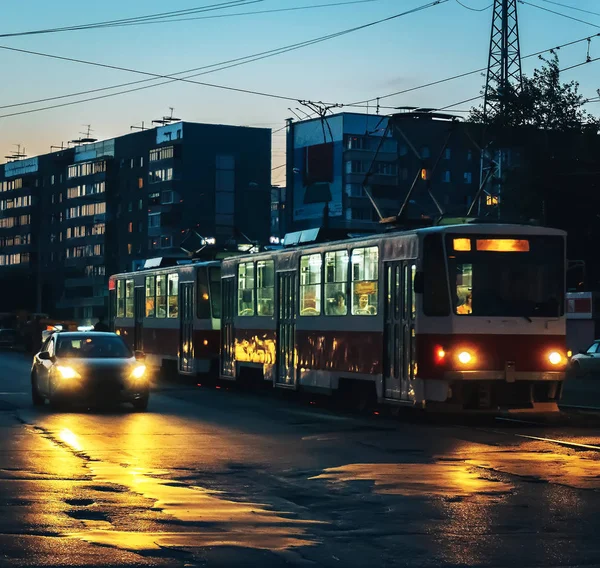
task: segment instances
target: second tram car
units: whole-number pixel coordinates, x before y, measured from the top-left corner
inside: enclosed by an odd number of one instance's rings
[[[155,367],[176,367],[178,373],[184,375],[194,375],[198,373],[216,372],[218,367],[220,340],[221,278],[221,261],[216,261],[190,263],[114,275],[109,278],[109,289],[111,320],[115,331],[122,336],[132,349],[145,351],[148,365]]]
[[[420,406],[441,404],[462,409],[532,408],[548,410],[556,408],[566,370],[565,281],[565,232],[553,229],[522,225],[468,224],[432,227],[229,258],[222,262],[221,379],[234,380],[253,372],[276,387],[317,391],[329,394],[339,391],[360,398],[371,398],[383,403]]]

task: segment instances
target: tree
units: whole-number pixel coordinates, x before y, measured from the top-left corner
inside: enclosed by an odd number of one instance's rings
[[[502,114],[483,117],[483,108],[472,109],[469,120],[480,124],[486,147],[491,154],[500,149],[511,158],[502,168],[501,193],[501,218],[538,219],[542,224],[567,230],[568,236],[568,258],[585,260],[588,278],[587,289],[600,289],[600,265],[596,243],[600,241],[600,120],[583,109],[587,99],[579,93],[579,84],[575,81],[561,83],[558,56],[553,53],[551,58],[543,59],[543,65],[530,77],[523,77],[522,91],[509,93]]]
[[[521,92],[517,92],[513,90],[507,94],[503,113],[485,117],[483,106],[472,109],[468,121],[486,124],[490,126],[531,127],[541,130],[564,132],[590,130],[597,133],[600,128],[600,119],[587,112],[583,107],[587,100],[579,91],[579,83],[575,81],[561,84],[559,61],[557,54],[553,52],[550,59],[540,58],[545,64],[539,69],[534,70],[533,77],[523,76]],[[491,94],[497,96],[497,92]]]

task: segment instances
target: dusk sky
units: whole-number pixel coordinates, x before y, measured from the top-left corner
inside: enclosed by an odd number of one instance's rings
[[[203,75],[196,80],[301,99],[346,103],[380,96],[486,66],[491,20],[491,0],[449,0],[442,4],[318,44],[240,66]],[[111,91],[23,106],[5,107],[33,100],[59,96],[144,79],[143,75],[0,50],[1,81],[0,103],[0,161],[20,143],[30,156],[50,151],[50,147],[79,137],[89,123],[94,137],[102,139],[128,133],[131,125],[147,124],[175,109],[175,115],[189,121],[281,128],[291,113],[287,107],[307,109],[298,103],[179,82],[81,104],[15,116],[9,114],[105,94]],[[349,3],[342,0],[260,0],[189,17],[206,19],[0,38],[0,45],[91,61],[165,75],[297,43],[391,16],[426,4],[428,0],[377,0]],[[0,34],[74,25],[222,4],[224,0],[121,1],[107,0],[100,2],[30,0],[4,4]],[[519,5],[522,56],[600,33],[600,2],[596,0],[556,0],[561,6],[547,0],[535,0]],[[478,95],[484,79],[476,75],[382,100],[381,105],[441,107]],[[583,96],[594,97],[600,86],[600,60],[564,73],[563,80],[579,80]],[[585,61],[588,46],[586,41],[559,50],[561,68]],[[273,136],[273,167],[284,163],[284,131]],[[259,11],[336,3],[344,5],[268,13]],[[590,57],[600,57],[600,36],[591,41]],[[541,62],[536,57],[523,59],[526,74]],[[542,10],[533,4],[583,20],[578,22]],[[284,183],[284,167],[275,171],[273,182]],[[205,18],[209,15],[238,14],[246,11],[253,14]],[[591,104],[586,109],[599,114],[600,104]],[[455,107],[460,110],[469,109],[471,103]]]

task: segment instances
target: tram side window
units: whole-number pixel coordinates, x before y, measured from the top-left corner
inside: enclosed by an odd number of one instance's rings
[[[378,247],[367,247],[369,248],[354,249],[352,252],[351,262],[352,266],[352,315],[376,315],[378,303]]]
[[[460,315],[472,315],[472,283],[473,265],[465,263],[457,263],[456,268],[456,299],[457,297],[456,313]]]
[[[347,314],[347,295],[348,263],[349,259],[348,252],[344,250],[342,251],[328,252],[325,256],[325,311],[326,315],[337,316]]]
[[[178,317],[178,274],[168,274],[168,318],[174,318]]]
[[[117,317],[125,317],[125,280],[117,280],[117,311],[116,313]]]
[[[154,318],[156,313],[155,306],[155,288],[156,280],[154,276],[147,276],[145,279],[145,313],[147,318]]]
[[[210,297],[208,279],[207,271],[203,268],[199,268],[197,272],[197,291],[196,295],[197,309],[197,317],[200,319],[210,319],[211,316],[210,311]]]
[[[221,317],[221,269],[217,267],[211,267],[209,270],[209,275],[210,295],[212,311],[212,317],[217,319]]]
[[[311,316],[320,315],[321,311],[321,281],[322,259],[321,254],[313,254],[300,257],[300,316]]]
[[[238,265],[238,316],[254,316],[254,286],[255,282],[254,271],[254,262],[249,262]]]
[[[426,316],[446,316],[450,314],[450,304],[448,290],[448,282],[443,244],[441,235],[432,234],[425,237],[423,249],[423,309]]]
[[[156,318],[166,318],[167,312],[167,287],[166,283],[167,277],[166,275],[158,275],[156,278]]]
[[[125,317],[130,318],[134,318],[134,280],[125,280]]]
[[[274,260],[257,261],[257,314],[260,316],[273,316],[274,312]]]

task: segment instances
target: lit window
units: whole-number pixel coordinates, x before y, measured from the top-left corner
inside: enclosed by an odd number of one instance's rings
[[[314,316],[321,314],[321,282],[322,260],[321,254],[314,254],[301,257],[300,262],[300,316]]]
[[[352,266],[352,315],[376,315],[378,303],[378,247],[370,247],[368,248],[354,249],[352,252],[351,262]]]
[[[145,280],[145,307],[146,317],[150,318],[155,316],[155,286],[156,282],[154,276],[148,276]]]
[[[134,280],[125,280],[125,317],[130,318],[134,317]]]
[[[274,262],[271,260],[257,262],[257,314],[260,316],[272,316],[274,313]]]
[[[167,312],[167,294],[166,275],[158,275],[156,278],[156,318],[166,318]]]
[[[168,274],[168,318],[174,318],[178,317],[178,274]]]
[[[238,315],[243,316],[254,316],[254,262],[249,262],[247,263],[243,263],[238,266]]]
[[[326,252],[325,259],[325,314],[336,316],[347,314],[347,300],[348,252],[344,251]]]
[[[499,204],[500,200],[499,196],[486,195],[486,205],[489,206],[496,206]]]

